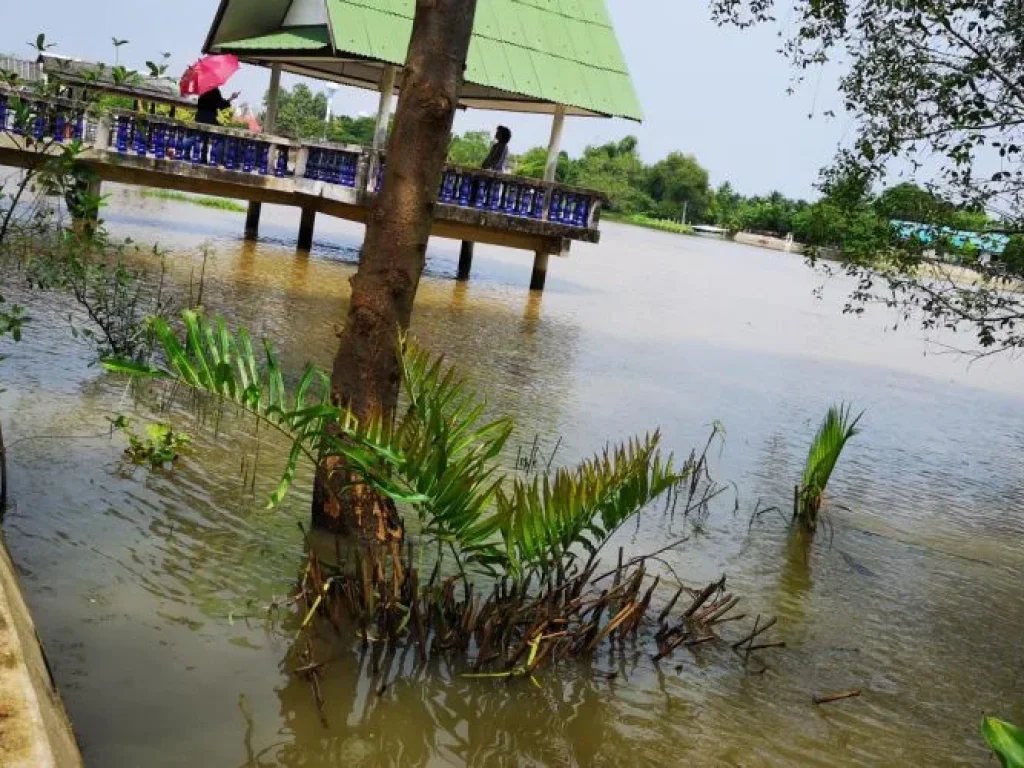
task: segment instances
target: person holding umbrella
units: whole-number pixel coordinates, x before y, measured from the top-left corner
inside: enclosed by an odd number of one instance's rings
[[[214,125],[219,124],[218,116],[220,111],[230,107],[240,93],[234,92],[230,98],[225,99],[219,88],[226,83],[239,69],[240,63],[235,55],[214,55],[204,57],[187,69],[180,82],[180,91],[182,96],[198,96],[196,123]]]
[[[223,110],[231,107],[234,101],[239,96],[239,92],[235,92],[225,99],[218,87],[199,95],[195,118],[195,122],[200,124],[219,125],[219,113]]]

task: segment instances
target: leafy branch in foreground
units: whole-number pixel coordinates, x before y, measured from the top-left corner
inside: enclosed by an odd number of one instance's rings
[[[1018,290],[1024,267],[1012,254],[993,247],[982,259],[952,252],[942,240],[943,228],[998,230],[1004,235],[1024,235],[1024,48],[1024,5],[1018,0],[862,0],[711,0],[712,19],[732,26],[776,25],[782,38],[781,53],[792,63],[796,81],[829,63],[840,66],[839,90],[850,126],[848,140],[823,175],[826,187],[844,178],[861,179],[865,190],[897,173],[927,187],[909,220],[924,225],[925,247],[915,238],[892,238],[879,231],[862,243],[841,243],[840,259],[857,286],[850,296],[848,311],[860,312],[867,303],[882,302],[900,311],[905,319],[920,319],[924,328],[973,329],[985,354],[1024,347],[1024,303]],[[978,277],[967,280],[956,270],[932,269],[933,260],[951,258],[970,267]],[[949,219],[950,207],[979,221],[974,226],[959,226]],[[865,210],[862,200],[842,207],[855,213]]]
[[[293,442],[282,478],[271,498],[271,505],[280,503],[294,479],[300,458],[319,464],[330,458],[340,458],[361,480],[397,502],[408,504],[419,518],[424,535],[451,549],[462,568],[471,567],[519,579],[571,566],[581,549],[594,555],[620,526],[637,515],[650,503],[690,478],[694,470],[690,462],[676,470],[671,457],[662,457],[658,432],[609,449],[577,466],[528,482],[501,472],[497,459],[514,429],[511,419],[484,420],[486,405],[444,361],[410,343],[404,344],[400,356],[406,406],[394,424],[379,420],[364,424],[330,402],[328,376],[312,366],[307,366],[292,396],[287,392],[281,367],[271,345],[264,342],[262,363],[257,360],[248,331],[229,332],[221,318],[211,322],[193,311],[183,313],[184,334],[180,338],[164,319],[155,319],[150,326],[166,358],[164,367],[108,358],[107,369],[129,375],[169,379],[236,405],[282,432]]]

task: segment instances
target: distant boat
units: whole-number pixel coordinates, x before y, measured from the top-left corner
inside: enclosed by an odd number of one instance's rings
[[[707,225],[691,225],[694,233],[702,235],[725,238],[728,234],[728,230],[718,227]]]

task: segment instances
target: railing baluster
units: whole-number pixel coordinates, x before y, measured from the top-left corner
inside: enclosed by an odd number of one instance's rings
[[[44,139],[46,132],[46,118],[44,106],[41,102],[35,102],[35,117],[33,127],[33,137],[38,140]]]
[[[548,193],[545,187],[538,187],[535,191],[529,215],[532,219],[542,220],[544,216],[545,203],[547,198]]]
[[[505,185],[503,182],[495,178],[490,178],[490,192],[487,206],[490,211],[497,211],[501,206],[501,200]]]
[[[551,201],[549,209],[548,220],[554,222],[560,221],[563,201],[563,196],[561,192],[557,190],[553,190],[551,193]]]
[[[137,118],[134,121],[134,151],[138,156],[143,157],[147,154],[147,140],[145,127],[143,125],[141,119]]]
[[[534,199],[536,195],[536,190],[535,186],[531,185],[524,189],[521,195],[519,208],[517,212],[519,216],[530,216],[532,213]]]
[[[80,109],[75,111],[72,138],[76,141],[82,141],[85,139],[86,129],[86,118],[84,110]]]
[[[474,185],[476,189],[473,204],[476,209],[483,209],[487,200],[488,188],[488,180],[484,177],[474,177]]]
[[[249,174],[253,173],[255,166],[255,156],[256,150],[255,143],[250,140],[245,140],[243,144],[243,152],[242,169],[245,173]]]
[[[151,128],[153,140],[153,149],[154,157],[161,160],[166,158],[166,143],[165,126],[159,123],[151,123]]]
[[[55,117],[54,124],[54,141],[57,143],[63,143],[65,139],[65,135],[67,124],[66,116],[63,110],[59,108]]]
[[[590,204],[589,199],[583,196],[579,196],[577,204],[573,224],[578,227],[584,227],[589,219],[589,208]]]
[[[270,170],[270,145],[261,142],[258,146],[258,160],[257,162],[259,174],[265,176],[269,174]]]
[[[289,148],[286,146],[279,146],[275,166],[275,176],[279,178],[286,176],[288,167]]]
[[[115,136],[115,148],[117,152],[124,154],[128,152],[128,139],[129,129],[127,116],[117,116],[117,126]]]
[[[518,184],[506,184],[504,207],[503,209],[506,214],[514,215],[517,206],[519,190],[520,188]]]
[[[469,207],[471,203],[471,199],[473,188],[473,179],[470,173],[462,172],[459,177],[459,183],[458,204],[462,207]]]

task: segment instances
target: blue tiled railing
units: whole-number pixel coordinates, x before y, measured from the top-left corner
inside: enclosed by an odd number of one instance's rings
[[[590,227],[595,204],[600,197],[597,193],[516,176],[460,167],[447,167],[443,173],[438,196],[439,202],[461,208],[467,208],[583,228]]]
[[[51,141],[55,143],[62,143],[78,140],[83,142],[86,138],[87,117],[85,107],[68,101],[58,100],[37,100],[25,95],[4,92],[0,92],[0,131],[33,139],[39,141]]]
[[[312,145],[307,148],[307,157],[303,178],[331,183],[351,188],[357,188],[361,165],[364,155],[362,148],[319,145]]]
[[[292,175],[291,164],[295,149],[290,142],[247,132],[210,126],[190,124],[137,113],[113,112],[110,117],[109,150],[119,153],[202,166],[255,175],[283,177]]]
[[[34,100],[29,96],[0,91],[0,131],[59,143],[78,139],[108,152],[256,176],[312,180],[352,190],[358,195],[376,195],[382,187],[385,165],[384,155],[363,147],[326,143],[300,143],[288,139],[217,126],[198,125],[136,112],[115,111],[102,118],[89,115],[83,105],[59,100]],[[504,217],[555,224],[575,229],[597,229],[602,196],[598,192],[478,169],[446,166],[438,190],[438,202],[444,206]],[[501,226],[493,217],[488,225]]]

